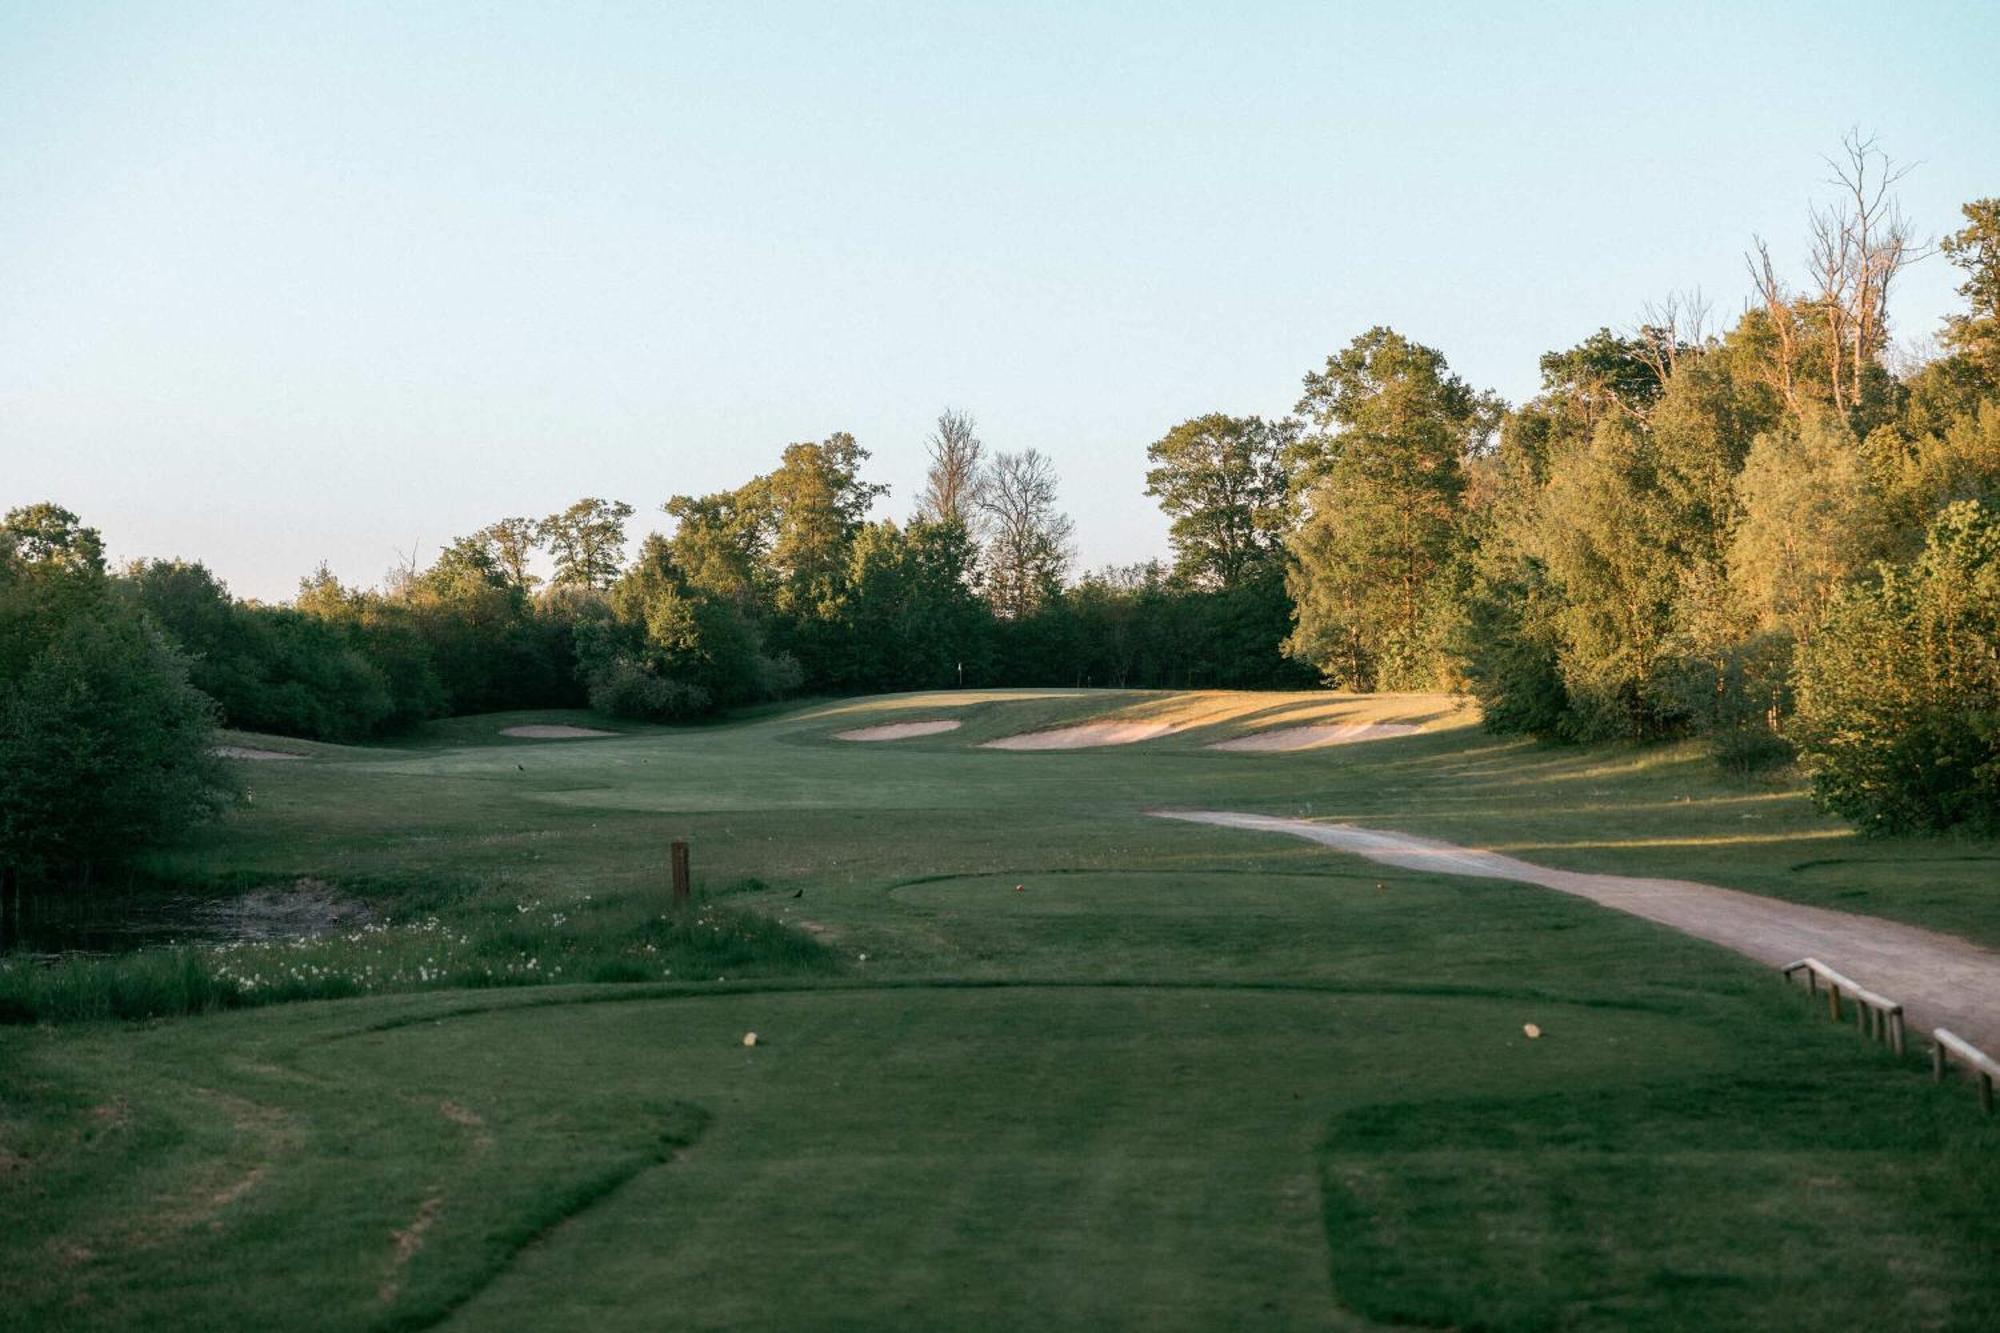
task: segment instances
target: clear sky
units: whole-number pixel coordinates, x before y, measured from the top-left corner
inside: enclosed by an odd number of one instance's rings
[[[265,4],[0,2],[0,506],[56,498],[102,529],[114,554],[201,557],[242,595],[281,598],[322,558],[347,580],[374,583],[401,552],[593,494],[630,500],[650,527],[667,495],[730,487],[773,465],[785,442],[852,430],[894,491],[882,512],[908,514],[930,420],[948,403],[974,412],[990,447],[1042,449],[1058,462],[1085,565],[1165,554],[1164,523],[1143,493],[1144,446],[1177,421],[1205,411],[1284,413],[1305,370],[1375,322],[1439,347],[1467,379],[1517,400],[1535,391],[1538,354],[1638,318],[1646,301],[1698,286],[1729,316],[1746,294],[1741,255],[1755,232],[1795,262],[1828,154],[1854,124],[1917,166],[1901,195],[1921,232],[1951,230],[1961,201],[2000,192],[2000,4],[989,4]],[[1953,269],[1934,259],[1912,271],[1896,302],[1900,335],[1924,335],[1952,302]]]

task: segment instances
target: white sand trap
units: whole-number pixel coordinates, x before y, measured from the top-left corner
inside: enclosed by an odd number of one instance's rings
[[[1058,750],[1133,744],[1171,734],[1185,728],[1174,723],[1135,721],[1106,721],[1018,735],[987,742],[983,747],[1017,751]]]
[[[500,734],[512,737],[535,739],[576,739],[612,736],[619,733],[566,725],[548,725],[536,724],[504,728]]]
[[[1327,723],[1275,729],[1212,744],[1209,749],[1245,752],[1289,752],[1412,735],[1422,729],[1416,723]]]
[[[233,745],[220,745],[212,748],[212,753],[220,757],[249,761],[297,761],[307,759],[304,754]]]
[[[847,741],[866,742],[890,741],[943,733],[958,729],[963,724],[958,720],[927,720],[871,726],[835,733],[835,738]]]

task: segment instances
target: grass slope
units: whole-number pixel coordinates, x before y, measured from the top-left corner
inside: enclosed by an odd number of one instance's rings
[[[312,762],[248,767],[254,802],[219,835],[154,867],[196,879],[320,876],[370,895],[391,922],[367,938],[225,956],[231,970],[307,996],[331,974],[360,997],[155,1023],[0,1029],[0,1327],[1231,1327],[1765,1328],[1836,1319],[1869,1327],[1992,1327],[2000,1158],[1968,1098],[1817,1022],[1761,968],[1638,921],[1524,886],[1394,872],[1293,842],[1148,818],[1172,803],[1336,816],[1497,846],[1556,865],[1686,875],[1996,937],[1990,844],[1857,844],[1786,792],[1731,789],[1680,752],[1546,751],[1451,727],[1440,700],[1031,692],[847,700],[731,726],[556,743],[498,738],[499,727],[578,715],[462,719],[397,749],[316,748]],[[1435,733],[1299,755],[1229,755],[1205,743],[1331,707],[1339,720],[1433,719]],[[1107,712],[1193,719],[1174,738],[1120,750],[1020,754],[976,749],[980,741]],[[682,917],[665,904],[665,842],[689,837],[709,906]],[[963,717],[959,732],[873,746],[831,740],[848,727],[939,714]],[[532,956],[536,976],[476,975]]]

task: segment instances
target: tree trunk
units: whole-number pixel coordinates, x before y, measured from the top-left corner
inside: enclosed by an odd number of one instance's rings
[[[18,878],[16,868],[9,865],[0,869],[0,954],[4,954],[14,947],[20,935]]]

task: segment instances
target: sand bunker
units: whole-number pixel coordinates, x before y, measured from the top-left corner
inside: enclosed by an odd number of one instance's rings
[[[835,739],[862,742],[891,741],[942,733],[958,729],[963,724],[957,720],[926,720],[872,726],[835,733]]]
[[[1218,750],[1249,752],[1289,752],[1411,735],[1422,729],[1414,723],[1327,723],[1275,729],[1216,743],[1206,748]]]
[[[1133,744],[1172,734],[1185,728],[1169,722],[1125,721],[1105,721],[1007,737],[985,743],[984,747],[1008,750],[1057,750]]]
[[[294,761],[303,760],[308,757],[302,754],[234,745],[220,745],[212,748],[212,753],[217,756],[232,759],[251,761]]]
[[[534,739],[574,739],[612,736],[618,733],[588,728],[564,725],[546,725],[536,724],[504,728],[500,734],[512,737]]]

